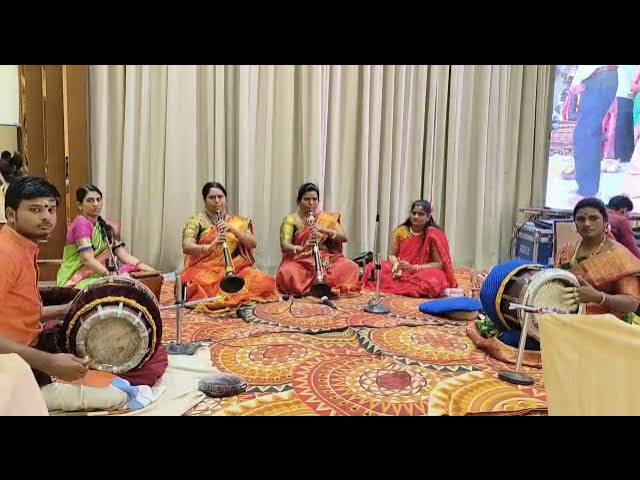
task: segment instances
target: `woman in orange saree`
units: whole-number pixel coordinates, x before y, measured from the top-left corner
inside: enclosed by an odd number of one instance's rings
[[[305,183],[299,189],[297,198],[298,210],[285,218],[281,224],[280,235],[280,243],[283,257],[277,273],[277,288],[284,293],[295,295],[308,295],[316,279],[316,268],[313,253],[313,243],[317,241],[324,273],[324,281],[331,289],[333,296],[351,292],[360,292],[358,265],[343,255],[343,245],[348,239],[341,226],[339,213],[317,212],[319,188],[314,183]],[[316,217],[315,225],[308,224],[309,212],[314,212]]]
[[[415,297],[436,298],[442,295],[446,288],[456,288],[457,284],[454,272],[447,239],[433,219],[431,204],[425,200],[417,200],[412,204],[409,218],[394,230],[388,260],[381,263],[380,292]],[[370,262],[365,270],[363,280],[365,288],[372,290],[376,288],[376,282],[369,279],[374,264]]]
[[[607,234],[607,226],[608,218],[606,208],[603,202],[596,198],[586,198],[576,204],[573,215],[577,231],[582,238],[577,244],[567,244],[562,247],[555,262],[555,267],[569,270],[579,279],[581,286],[577,288],[568,287],[565,293],[573,303],[587,303],[587,314],[612,313],[630,323],[637,320],[633,313],[637,310],[640,300],[640,261],[625,247],[611,239]]]
[[[226,189],[219,182],[209,182],[202,188],[202,194],[205,204],[205,211],[189,218],[183,228],[182,246],[185,257],[185,268],[182,274],[182,281],[187,287],[187,297],[190,301],[214,297],[218,298],[198,307],[202,311],[214,311],[233,308],[251,302],[265,302],[278,300],[274,278],[252,267],[255,262],[251,251],[258,245],[253,236],[253,229],[251,219],[226,213],[227,201]],[[223,292],[220,288],[221,281],[225,278],[225,264],[222,244],[225,236],[236,274],[245,279],[245,285],[239,292],[231,294]],[[217,219],[217,212],[221,212],[221,220]]]

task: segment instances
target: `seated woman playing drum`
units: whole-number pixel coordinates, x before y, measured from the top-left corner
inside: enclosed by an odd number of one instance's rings
[[[305,183],[299,189],[297,197],[298,210],[285,217],[281,225],[280,234],[280,244],[283,257],[277,273],[277,285],[279,290],[287,294],[300,295],[307,295],[318,281],[319,273],[328,290],[335,295],[352,291],[360,291],[358,278],[359,272],[358,265],[343,255],[343,245],[348,239],[340,224],[340,214],[317,210],[319,198],[319,189],[314,183]],[[313,251],[316,242],[318,247],[322,273],[318,271]],[[310,215],[313,211],[314,217],[310,222]]]
[[[91,284],[112,273],[108,267],[111,257],[110,249],[121,265],[117,274],[126,275],[136,271],[152,272],[156,270],[142,262],[127,251],[124,243],[119,240],[119,232],[116,224],[105,220],[100,216],[103,205],[103,194],[95,185],[86,185],[79,188],[76,192],[76,199],[80,214],[76,217],[67,230],[66,244],[63,254],[63,262],[57,274],[57,287],[74,287],[78,289],[82,289]]]
[[[581,239],[576,245],[568,244],[562,246],[555,262],[556,269],[544,269],[525,260],[516,259],[494,267],[487,278],[480,293],[486,317],[471,324],[468,332],[473,341],[482,348],[486,348],[493,356],[506,361],[514,360],[520,337],[520,326],[515,322],[508,322],[507,315],[516,316],[515,312],[508,312],[506,307],[513,298],[516,303],[551,306],[570,313],[583,313],[585,303],[587,314],[613,313],[628,322],[635,322],[638,318],[632,313],[637,309],[640,298],[640,279],[636,276],[640,271],[640,261],[624,247],[613,240],[607,232],[607,211],[603,202],[595,198],[582,199],[575,207],[573,215],[577,231]],[[526,350],[539,350],[539,336],[537,322],[534,316],[526,343]],[[539,365],[540,360],[530,353],[530,365]],[[549,288],[541,299],[542,282],[547,281]],[[536,283],[539,288],[534,292]]]
[[[630,323],[634,320],[634,313],[638,308],[640,297],[640,261],[625,247],[613,240],[607,233],[608,214],[604,203],[596,198],[585,198],[577,203],[572,213],[577,231],[582,239],[575,244],[566,244],[562,246],[555,262],[556,267],[570,271],[579,279],[581,287],[565,289],[568,299],[574,303],[587,303],[587,313],[612,313]]]
[[[457,284],[454,272],[447,239],[445,235],[433,220],[431,204],[425,200],[417,200],[412,204],[409,218],[394,230],[389,250],[388,261],[382,262],[380,273],[380,292],[416,297],[435,298],[441,296],[446,288],[456,288]],[[370,274],[374,264],[370,262],[365,270],[363,280],[365,288],[376,289],[376,282],[370,280]]]
[[[182,280],[187,286],[187,297],[190,301],[216,297],[218,298],[198,308],[205,310],[218,311],[251,302],[264,302],[277,300],[275,279],[252,267],[255,262],[251,251],[258,246],[253,234],[252,221],[248,218],[227,214],[227,192],[223,185],[217,182],[208,182],[203,188],[204,211],[189,218],[184,225],[182,237],[182,248],[185,255],[185,269],[182,274]],[[234,293],[224,292],[221,285],[232,268],[234,275],[244,280],[244,287]],[[231,265],[226,264],[223,248],[226,240]]]

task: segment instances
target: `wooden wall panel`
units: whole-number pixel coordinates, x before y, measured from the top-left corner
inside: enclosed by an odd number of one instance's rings
[[[88,65],[64,65],[63,70],[63,83],[65,99],[67,132],[67,166],[70,211],[69,215],[72,220],[77,212],[75,198],[75,192],[77,188],[89,182],[89,150],[88,97]]]
[[[21,99],[22,119],[23,145],[24,151],[22,152],[29,169],[31,175],[44,177],[45,173],[45,155],[43,121],[43,107],[42,66],[38,65],[24,65],[20,67],[21,79]]]
[[[57,227],[48,242],[41,247],[40,258],[41,280],[46,281],[54,280],[63,252],[67,227],[77,213],[74,196],[76,187],[89,182],[88,87],[88,67],[84,65],[24,65],[20,67],[21,83],[21,127],[23,153],[31,175],[43,177],[55,185],[63,196],[59,210]]]
[[[66,176],[65,167],[64,122],[64,113],[62,89],[62,67],[58,65],[46,65],[43,69],[43,102],[44,124],[45,154],[44,162],[45,178],[57,187],[62,196],[58,211],[58,223],[47,243],[41,246],[40,259],[61,259],[66,237],[66,213],[67,199],[65,193]]]

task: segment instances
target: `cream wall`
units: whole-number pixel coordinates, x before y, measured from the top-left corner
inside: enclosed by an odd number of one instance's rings
[[[0,125],[19,125],[19,72],[18,65],[0,65]]]
[[[0,151],[8,150],[12,153],[17,151],[17,139],[18,131],[17,127],[11,126],[0,125]]]

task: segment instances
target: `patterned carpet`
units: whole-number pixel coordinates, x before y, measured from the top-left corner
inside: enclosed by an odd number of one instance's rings
[[[374,296],[364,293],[358,296],[336,300],[337,311],[312,299],[298,300],[259,305],[247,310],[246,322],[232,313],[215,315],[190,311],[182,318],[182,342],[210,342],[212,364],[219,370],[236,374],[246,379],[248,387],[246,392],[238,396],[222,399],[208,398],[187,413],[194,416],[227,415],[328,415],[529,415],[546,413],[547,404],[540,369],[524,367],[523,371],[537,380],[532,387],[518,387],[499,381],[496,372],[513,367],[496,360],[477,349],[465,333],[466,322],[444,319],[420,313],[416,307],[424,300],[391,296],[382,301],[392,312],[384,316],[365,313],[362,309]],[[175,313],[164,311],[164,343],[176,340]],[[173,302],[173,283],[163,285],[162,305]],[[463,289],[470,273],[460,269],[457,273]]]

